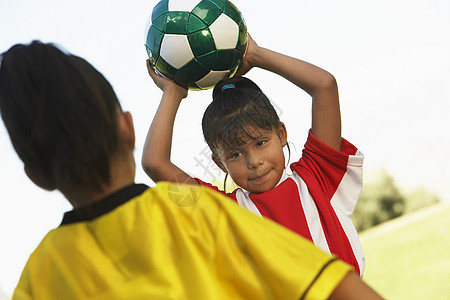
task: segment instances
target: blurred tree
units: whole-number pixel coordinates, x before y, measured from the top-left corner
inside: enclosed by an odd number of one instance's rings
[[[405,212],[406,200],[396,185],[393,178],[384,169],[375,174],[374,179],[364,183],[364,186],[352,217],[354,223],[357,230],[361,231],[386,221],[397,217],[401,215]]]

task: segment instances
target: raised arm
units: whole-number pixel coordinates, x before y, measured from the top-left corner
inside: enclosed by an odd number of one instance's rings
[[[143,151],[142,164],[144,170],[154,182],[163,181],[177,182],[191,184],[198,184],[197,181],[171,162],[170,158],[171,154],[173,131],[176,114],[182,99],[187,96],[187,90],[179,86],[175,83],[155,73],[148,60],[147,67],[150,76],[158,87],[163,91],[163,95],[161,101],[148,132]]]
[[[318,67],[304,61],[260,47],[249,37],[249,42],[245,60],[239,71],[239,75],[243,75],[253,67],[258,67],[275,73],[283,77],[299,87],[312,96],[312,133],[320,140],[334,149],[340,150],[341,134],[341,122],[339,101],[337,84],[333,75],[326,71]]]

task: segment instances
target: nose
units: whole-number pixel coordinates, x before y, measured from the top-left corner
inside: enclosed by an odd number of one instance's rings
[[[247,153],[246,157],[247,167],[250,169],[255,169],[259,167],[259,166],[263,164],[263,160],[262,156],[257,153],[254,151],[255,152]]]

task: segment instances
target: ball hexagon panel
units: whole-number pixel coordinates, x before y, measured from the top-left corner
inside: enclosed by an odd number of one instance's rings
[[[164,32],[167,34],[186,34],[189,20],[190,13],[186,12],[171,11],[167,13],[167,17],[165,23]]]
[[[214,87],[214,86],[217,82],[230,75],[230,71],[226,70],[227,71],[211,71],[205,76],[200,80],[196,82],[196,85],[201,89],[208,89]]]
[[[156,27],[151,26],[148,31],[148,33],[146,37],[146,42],[145,46],[147,47],[147,50],[150,50],[156,53],[159,53],[162,40],[164,36],[164,34],[155,28]]]
[[[173,34],[165,34],[162,41],[160,51],[160,56],[168,63],[174,67],[178,69],[182,67],[195,57],[191,50],[188,40],[187,36],[183,35]],[[172,50],[176,49],[176,51]]]
[[[212,4],[208,1],[201,1],[198,5],[192,12],[192,14],[196,16],[203,21],[206,25],[210,25],[220,16],[222,12],[219,8]]]
[[[239,33],[239,26],[235,21],[225,14],[221,14],[210,26],[209,28],[214,39],[215,44],[217,49],[231,49],[236,47],[238,41]]]
[[[191,44],[191,49],[195,56],[196,57],[200,56],[213,51],[216,49],[214,40],[212,35],[209,29],[204,29],[206,30],[199,31],[195,33],[188,35],[188,39],[190,46]]]
[[[233,4],[229,1],[225,1],[224,6],[223,12],[227,15],[237,23],[239,24],[240,22],[244,20],[240,12],[234,4]]]
[[[159,57],[159,58],[156,62],[155,67],[161,74],[168,78],[172,80],[174,80],[177,70],[177,69],[172,66],[163,59],[164,58]]]
[[[191,14],[189,18],[187,30],[186,34],[190,34],[206,29],[207,27],[207,26],[201,19],[196,16],[192,14]]]
[[[248,40],[248,35],[246,26],[244,22],[241,22],[239,26],[239,34],[238,43],[236,49],[240,51],[243,54],[245,54],[246,49]]]
[[[151,25],[153,27],[159,31],[162,32],[164,32],[165,27],[168,13],[165,13],[161,15],[154,20],[153,21]]]
[[[168,0],[161,0],[161,1],[157,3],[153,9],[152,13],[150,17],[151,18],[151,22],[155,22],[153,21],[160,16],[168,11]]]
[[[178,70],[175,75],[174,80],[178,84],[186,88],[191,87],[193,83],[201,79],[208,74],[209,70],[202,65],[195,59],[189,62],[183,67]]]

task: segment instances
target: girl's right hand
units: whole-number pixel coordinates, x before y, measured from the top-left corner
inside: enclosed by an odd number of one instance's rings
[[[150,76],[156,85],[165,93],[169,91],[171,91],[175,92],[180,95],[182,99],[187,97],[188,93],[188,90],[180,86],[173,81],[162,76],[156,73],[152,65],[151,65],[149,60],[146,61],[147,65],[147,69]]]

